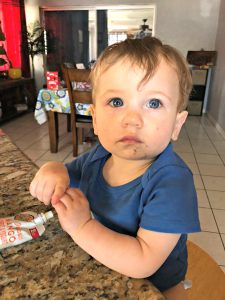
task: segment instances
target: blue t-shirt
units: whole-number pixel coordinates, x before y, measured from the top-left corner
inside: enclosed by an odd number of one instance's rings
[[[70,163],[66,165],[70,176],[70,187],[77,187],[81,189],[89,201],[91,210],[97,220],[107,227],[120,233],[136,236],[139,227],[149,230],[167,233],[179,233],[181,236],[177,244],[167,259],[159,269],[149,279],[162,291],[167,289],[177,284],[184,279],[187,269],[187,252],[186,245],[187,233],[200,231],[197,203],[197,198],[191,171],[179,156],[173,152],[172,144],[169,144],[142,176],[139,177],[124,185],[113,187],[109,186],[104,179],[102,171],[104,164],[111,154],[99,145]]]

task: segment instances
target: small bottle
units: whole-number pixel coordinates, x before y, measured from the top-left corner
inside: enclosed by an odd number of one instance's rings
[[[45,223],[51,218],[53,218],[53,212],[51,211],[49,211],[45,213],[41,213],[36,216],[33,221],[36,225],[40,224],[44,224]]]
[[[51,210],[47,212],[38,214],[35,212],[30,211],[26,211],[18,214],[16,216],[12,216],[4,218],[0,218],[0,249],[1,249],[18,245],[28,241],[40,237],[44,232],[46,228],[42,225],[54,216]]]
[[[53,212],[51,211],[49,211],[45,213],[40,213],[38,214],[34,212],[29,211],[18,214],[14,217],[15,223],[20,223],[21,228],[32,228],[38,225],[41,225],[45,223],[51,218],[53,218]],[[13,227],[13,224],[12,225]]]

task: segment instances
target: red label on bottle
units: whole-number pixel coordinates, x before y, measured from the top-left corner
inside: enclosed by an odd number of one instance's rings
[[[38,231],[37,228],[33,228],[29,229],[29,230],[33,239],[38,238],[40,236]]]

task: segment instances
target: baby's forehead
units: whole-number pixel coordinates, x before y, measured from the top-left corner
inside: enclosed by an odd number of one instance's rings
[[[177,69],[176,61],[172,61],[165,57],[160,54],[158,54],[148,58],[150,57],[144,57],[140,58],[135,56],[128,56],[130,55],[119,57],[109,56],[102,60],[98,67],[98,73],[101,74],[111,69],[116,65],[118,69],[122,69],[125,67],[129,69],[130,68],[139,70],[145,72],[153,72],[157,70],[160,65],[161,62],[163,62],[174,69]]]
[[[176,64],[170,61],[159,55],[158,59],[151,63],[148,61],[143,60],[142,62],[135,60],[135,58],[127,56],[128,57],[122,57],[117,60],[116,61],[111,59],[103,61],[101,63],[98,67],[98,69],[95,75],[96,75],[94,79],[95,83],[101,79],[106,73],[111,75],[109,76],[115,76],[120,72],[140,72],[143,74],[143,78],[140,83],[140,85],[145,84],[151,79],[161,66],[165,66],[165,65],[170,68],[177,73],[177,68]]]

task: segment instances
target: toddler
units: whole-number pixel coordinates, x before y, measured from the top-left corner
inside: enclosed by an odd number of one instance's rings
[[[91,73],[93,99],[92,112],[94,131],[100,141],[94,148],[66,165],[58,162],[50,162],[43,165],[37,173],[30,186],[31,194],[47,205],[51,203],[55,209],[62,227],[80,247],[104,265],[125,275],[136,278],[148,278],[169,299],[186,299],[185,291],[182,285],[187,269],[187,250],[186,245],[187,233],[200,231],[197,204],[197,199],[191,171],[178,155],[174,152],[171,142],[177,139],[188,114],[186,110],[188,98],[192,85],[189,70],[183,57],[172,46],[164,45],[159,39],[148,37],[143,39],[129,39],[106,48],[97,61]]]

